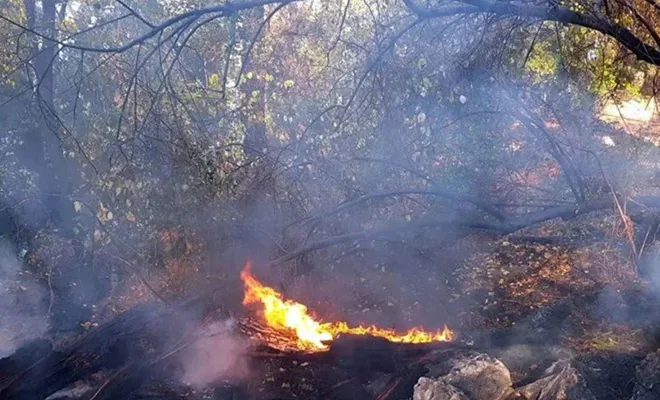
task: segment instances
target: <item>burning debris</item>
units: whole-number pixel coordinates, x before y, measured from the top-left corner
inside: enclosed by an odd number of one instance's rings
[[[352,327],[345,322],[321,322],[310,313],[305,305],[284,298],[280,293],[258,281],[251,273],[251,266],[249,262],[241,273],[245,289],[244,305],[260,304],[262,308],[261,313],[265,322],[269,328],[278,332],[281,340],[277,341],[270,341],[269,345],[282,350],[320,351],[329,349],[329,344],[341,334],[362,335],[384,338],[392,342],[401,343],[413,343],[447,342],[453,339],[454,333],[445,325],[443,330],[435,332],[428,332],[420,328],[414,328],[402,333],[397,332],[391,329],[383,329],[373,325]]]
[[[593,398],[590,393],[617,373],[617,365],[610,366],[608,374],[602,370],[603,362],[590,366],[565,350],[548,350],[553,337],[559,336],[552,326],[562,325],[568,313],[553,308],[511,328],[494,331],[473,332],[470,344],[447,329],[437,335],[418,330],[402,334],[374,327],[350,327],[347,323],[324,322],[314,316],[304,305],[285,298],[275,290],[260,283],[252,274],[248,264],[242,274],[245,290],[243,304],[260,306],[257,323],[252,317],[234,319],[222,306],[227,300],[213,294],[170,310],[154,305],[136,307],[93,331],[71,347],[56,351],[40,342],[0,362],[0,397],[9,400],[43,399],[52,396],[70,399],[193,399],[233,397],[254,400],[293,399],[354,400],[447,399],[484,400],[503,399],[573,400]],[[648,381],[655,379],[651,362],[646,362],[644,373]],[[597,396],[609,400],[615,397]]]

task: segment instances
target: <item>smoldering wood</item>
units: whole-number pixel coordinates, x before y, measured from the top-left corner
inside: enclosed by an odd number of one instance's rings
[[[148,359],[151,351],[162,351],[184,334],[179,324],[173,324],[172,315],[152,306],[139,306],[120,316],[100,329],[91,333],[64,351],[46,353],[39,360],[10,379],[0,389],[3,398],[12,399],[21,399],[44,398],[86,377],[103,369],[112,370],[126,368],[142,359]],[[158,332],[167,332],[167,335],[158,335]]]
[[[202,390],[197,390],[181,382],[181,354],[197,339],[197,334],[209,321],[226,319],[230,315],[221,309],[222,295],[187,302],[174,309],[168,309],[159,304],[144,304],[128,311],[64,349],[55,351],[47,341],[33,342],[0,363],[0,398],[21,400],[66,398],[92,400],[107,399],[196,399],[205,397],[264,400],[304,398],[313,399],[364,399],[395,400],[413,397],[415,387],[423,377],[442,384],[446,391],[459,391],[465,398],[482,400],[477,393],[491,393],[494,387],[483,387],[481,371],[496,370],[504,378],[507,373],[503,368],[530,372],[524,379],[509,384],[502,378],[496,387],[502,394],[519,396],[524,392],[558,393],[584,384],[583,368],[569,352],[557,344],[558,333],[553,327],[561,326],[566,317],[566,303],[544,308],[512,328],[461,334],[451,343],[402,344],[368,336],[342,335],[331,343],[328,351],[316,353],[285,352],[256,343],[245,353],[253,375],[246,381],[219,381]],[[537,373],[531,367],[534,363],[543,366]]]
[[[44,343],[31,344],[8,359],[0,360],[0,376],[4,377],[0,382],[0,399],[42,399],[79,381],[88,379],[93,375],[117,374],[110,379],[98,378],[105,382],[104,390],[95,396],[95,399],[118,398],[138,388],[141,380],[168,367],[169,357],[163,357],[170,353],[175,354],[185,340],[195,333],[195,329],[211,318],[229,318],[223,305],[227,298],[216,290],[201,297],[190,300],[172,308],[166,308],[160,303],[148,303],[139,305],[121,314],[64,349],[56,351]],[[120,393],[117,398],[113,392]],[[115,382],[122,384],[115,387]]]

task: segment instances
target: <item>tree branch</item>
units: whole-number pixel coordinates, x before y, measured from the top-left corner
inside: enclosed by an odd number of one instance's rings
[[[287,4],[299,1],[300,0],[251,0],[238,3],[230,3],[192,10],[175,16],[155,26],[146,33],[133,40],[121,46],[109,47],[92,47],[63,42],[21,24],[1,14],[0,19],[23,30],[31,33],[39,37],[53,42],[65,48],[100,53],[122,53],[152,38],[167,29],[182,22],[196,19],[207,14],[220,14],[224,16],[233,15],[241,11],[271,4]]]
[[[441,197],[457,201],[463,201],[468,202],[500,220],[504,220],[504,215],[494,207],[476,197],[461,194],[447,190],[437,189],[429,190],[410,189],[403,190],[380,192],[372,193],[361,196],[352,200],[345,201],[332,209],[315,216],[307,218],[304,221],[323,219],[336,214],[348,208],[353,207],[371,200],[380,199],[390,197],[409,195],[421,195],[426,196]]]
[[[660,65],[660,49],[646,43],[632,33],[629,29],[601,17],[579,13],[565,7],[557,7],[551,8],[526,4],[514,1],[506,2],[483,0],[464,0],[465,3],[477,9],[476,12],[489,13],[506,16],[516,16],[534,18],[547,21],[556,21],[585,27],[602,33],[613,38],[633,53],[639,59],[655,65]],[[436,9],[429,9],[421,7],[410,0],[403,0],[409,10],[421,18],[435,18],[445,16],[451,11],[449,6]]]
[[[114,0],[120,4],[135,17],[146,25],[153,29],[157,28],[156,27],[155,25],[147,20],[132,8],[123,1],[121,0]]]
[[[358,232],[340,235],[314,242],[307,245],[269,262],[268,267],[274,267],[311,252],[349,242],[372,240],[391,235],[408,231],[418,231],[423,229],[449,227],[465,228],[483,231],[489,231],[498,235],[507,235],[531,226],[557,218],[571,219],[578,216],[615,207],[613,199],[606,198],[583,205],[563,205],[550,208],[531,214],[502,221],[462,219],[451,216],[440,218],[428,218],[381,230]],[[631,199],[630,206],[642,208],[660,208],[660,197],[652,196],[643,196]]]

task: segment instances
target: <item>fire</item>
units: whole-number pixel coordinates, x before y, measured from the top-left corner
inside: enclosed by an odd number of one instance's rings
[[[245,288],[244,305],[260,303],[263,307],[263,316],[267,325],[272,329],[286,334],[293,339],[289,344],[300,350],[307,351],[319,351],[328,349],[328,343],[341,334],[368,335],[385,338],[391,342],[414,343],[427,343],[437,341],[444,342],[453,340],[453,332],[445,325],[443,330],[433,333],[425,331],[419,328],[413,328],[403,333],[399,333],[393,330],[379,328],[373,325],[353,327],[344,322],[321,322],[310,313],[305,305],[285,298],[278,292],[272,288],[264,285],[252,276],[249,262],[241,273],[241,277]]]

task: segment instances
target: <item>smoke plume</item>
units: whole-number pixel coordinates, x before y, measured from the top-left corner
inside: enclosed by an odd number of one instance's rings
[[[0,316],[0,358],[10,355],[24,343],[43,336],[46,331],[47,324],[43,309],[46,297],[44,289],[37,284],[27,279],[22,279],[24,274],[22,266],[13,247],[5,241],[0,240],[0,307],[1,311]]]
[[[188,348],[181,359],[183,370],[182,382],[195,387],[203,387],[221,381],[237,381],[247,377],[248,367],[244,357],[247,347],[247,342],[231,332],[233,320],[214,322],[205,329],[198,340]]]

